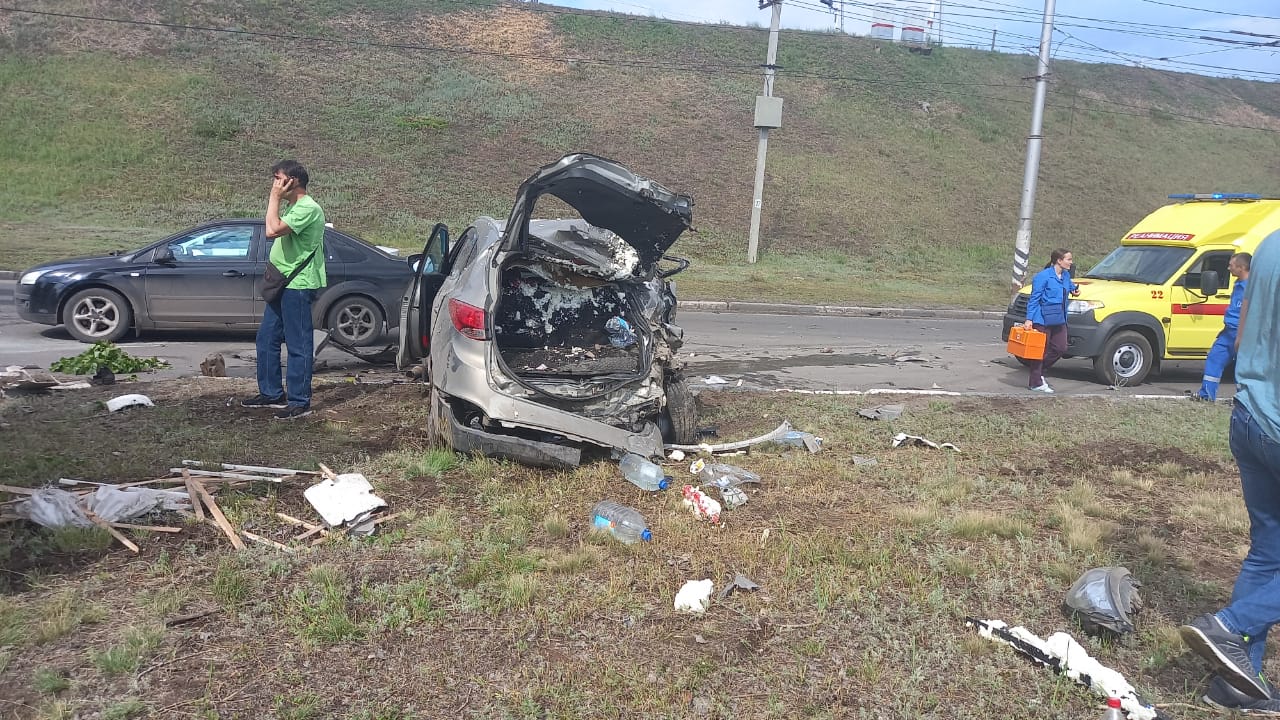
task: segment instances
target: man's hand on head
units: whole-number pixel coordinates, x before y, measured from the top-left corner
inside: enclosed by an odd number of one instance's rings
[[[278,200],[283,199],[296,183],[295,179],[287,178],[274,178],[271,189],[271,196]]]

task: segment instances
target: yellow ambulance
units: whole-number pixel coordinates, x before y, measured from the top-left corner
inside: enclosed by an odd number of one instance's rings
[[[1122,238],[1121,245],[1086,273],[1077,267],[1072,275],[1081,292],[1068,303],[1068,357],[1091,357],[1097,379],[1109,385],[1138,385],[1165,360],[1203,360],[1222,327],[1233,281],[1226,267],[1233,253],[1254,251],[1262,239],[1280,228],[1280,199],[1240,193],[1169,195],[1175,202],[1150,213]],[[1007,340],[1011,326],[1025,322],[1029,284],[1014,297],[1003,319],[1003,338]]]

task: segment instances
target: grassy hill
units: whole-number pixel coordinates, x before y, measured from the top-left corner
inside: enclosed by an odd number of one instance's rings
[[[762,232],[762,262],[746,266],[746,239],[757,136],[750,123],[768,33],[760,28],[682,25],[640,18],[470,0],[274,3],[258,0],[182,3],[166,0],[46,0],[17,4],[46,14],[0,11],[0,267],[15,269],[43,259],[136,245],[209,217],[261,213],[272,160],[296,156],[312,169],[313,191],[337,226],[381,243],[415,249],[436,220],[460,230],[475,214],[505,215],[517,184],[537,167],[573,150],[598,152],[695,198],[698,230],[675,247],[698,262],[680,279],[684,297],[970,306],[1000,305],[1006,296],[1030,108],[1034,57],[945,48],[924,57],[897,46],[837,34],[783,31],[775,93],[785,98],[784,127],[771,135]],[[1119,67],[1058,62],[1053,68],[1033,237],[1035,260],[1061,244],[1086,266],[1109,250],[1123,231],[1172,192],[1223,190],[1280,193],[1280,85]]]

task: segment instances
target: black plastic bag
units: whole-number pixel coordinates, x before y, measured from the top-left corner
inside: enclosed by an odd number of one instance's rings
[[[1133,619],[1143,606],[1137,589],[1142,586],[1125,567],[1098,567],[1085,572],[1068,590],[1064,603],[1064,609],[1068,615],[1078,617],[1085,632],[1094,636],[1108,631],[1117,635],[1124,635],[1134,632],[1135,627]]]

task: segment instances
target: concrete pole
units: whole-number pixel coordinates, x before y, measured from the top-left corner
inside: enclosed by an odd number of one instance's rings
[[[1011,283],[1015,295],[1021,287],[1026,276],[1030,251],[1031,229],[1042,140],[1043,115],[1048,79],[1055,0],[1045,0],[1045,6],[1038,60],[1030,132],[1028,138],[1021,201],[1015,247],[1015,253]]]
[[[757,262],[763,190],[768,142],[769,128],[761,127],[759,133],[757,161],[750,224],[748,254],[747,259],[750,264]],[[772,16],[764,78],[763,96],[772,97],[780,21],[780,16],[782,0],[772,0]]]

